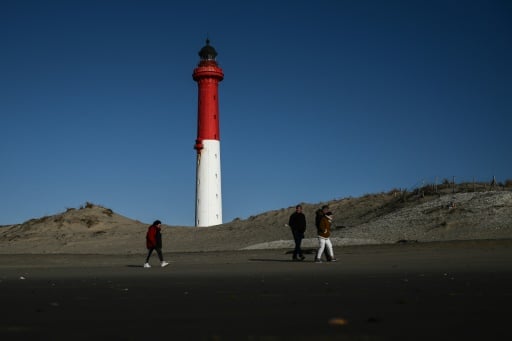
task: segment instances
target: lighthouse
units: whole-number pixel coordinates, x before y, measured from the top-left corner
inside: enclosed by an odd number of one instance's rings
[[[193,72],[193,79],[198,83],[198,114],[197,137],[194,147],[197,153],[196,176],[196,199],[195,226],[210,226],[222,224],[221,166],[220,153],[219,111],[218,98],[218,83],[223,80],[223,72],[216,62],[217,52],[207,39],[206,44],[199,52],[200,61]]]

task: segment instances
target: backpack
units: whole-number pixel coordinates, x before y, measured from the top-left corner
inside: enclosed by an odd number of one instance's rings
[[[323,210],[321,209],[319,209],[316,211],[315,224],[315,225],[318,230],[320,222],[322,217],[323,217],[324,213],[323,215]]]

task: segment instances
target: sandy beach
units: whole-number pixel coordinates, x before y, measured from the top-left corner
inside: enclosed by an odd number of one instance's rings
[[[141,268],[144,254],[120,255],[49,254],[45,255],[0,255],[0,284],[1,306],[0,339],[5,340],[70,340],[89,340],[93,339],[136,340],[151,337],[180,340],[429,340],[436,338],[464,340],[507,339],[512,336],[508,324],[508,313],[512,304],[512,240],[470,241],[335,247],[338,262],[314,264],[310,253],[305,262],[292,262],[286,249],[204,252],[164,253],[170,266],[160,269],[154,256],[152,269]]]
[[[392,192],[327,202],[335,215],[335,227],[331,237],[338,262],[313,263],[313,254],[317,247],[313,217],[320,204],[303,204],[308,226],[303,244],[307,259],[303,262],[293,262],[290,253],[294,244],[287,223],[293,207],[268,212],[216,226],[201,228],[163,225],[163,252],[169,266],[161,269],[154,254],[150,270],[142,267],[145,257],[145,235],[148,224],[127,218],[107,208],[88,203],[82,207],[0,228],[0,339],[5,340],[136,340],[151,338],[178,340],[422,340],[443,339],[466,340],[507,340],[511,338],[508,313],[512,304],[512,191],[465,192],[423,196],[420,191],[405,198]]]

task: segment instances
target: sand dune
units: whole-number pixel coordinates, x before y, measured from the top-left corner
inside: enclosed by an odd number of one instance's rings
[[[427,194],[418,192],[405,195],[394,191],[355,198],[347,198],[314,204],[303,203],[308,225],[304,247],[317,247],[316,232],[313,222],[315,210],[324,204],[329,204],[335,216],[335,227],[332,237],[334,245],[352,245],[459,240],[494,239],[512,239],[512,191],[492,191]],[[88,203],[83,207],[54,215],[30,220],[24,223],[0,228],[0,254],[39,253],[101,254],[139,254],[145,252],[145,234],[148,224],[127,218],[107,208]],[[237,220],[217,226],[197,228],[163,225],[164,252],[190,252],[223,251],[249,249],[291,248],[293,244],[289,227],[284,227],[295,208],[289,207]]]

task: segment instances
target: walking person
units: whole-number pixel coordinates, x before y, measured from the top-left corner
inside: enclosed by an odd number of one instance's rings
[[[295,246],[293,253],[292,260],[297,261],[303,261],[305,258],[302,251],[301,246],[302,241],[304,237],[304,234],[306,230],[306,220],[305,216],[302,212],[302,205],[297,205],[295,209],[297,210],[290,216],[288,225],[290,226],[293,235]]]
[[[321,208],[316,211],[315,221],[315,225],[317,228],[318,229],[322,217],[330,210],[328,205],[323,205]]]
[[[327,253],[327,260],[332,262],[336,262],[334,256],[332,244],[330,239],[332,218],[333,218],[331,211],[327,212],[320,218],[317,230],[319,242],[319,248],[316,255],[315,262],[318,263],[322,263],[322,254],[326,248]]]
[[[316,211],[315,222],[316,229],[319,230],[319,225],[322,219],[326,214],[328,212],[330,212],[330,208],[329,205],[323,205],[321,208]],[[327,261],[331,261],[331,257],[330,256],[326,251],[324,248],[324,250],[325,256]],[[321,258],[322,255],[319,256],[321,257],[317,257],[314,259],[318,258],[322,259]]]
[[[149,263],[150,257],[155,249],[157,253],[160,261],[161,268],[166,266],[170,263],[164,261],[162,251],[161,252],[162,246],[161,225],[161,221],[155,220],[152,225],[148,227],[148,230],[146,236],[146,245],[148,250],[148,254],[146,260],[144,264],[144,268],[151,268],[151,265]]]

